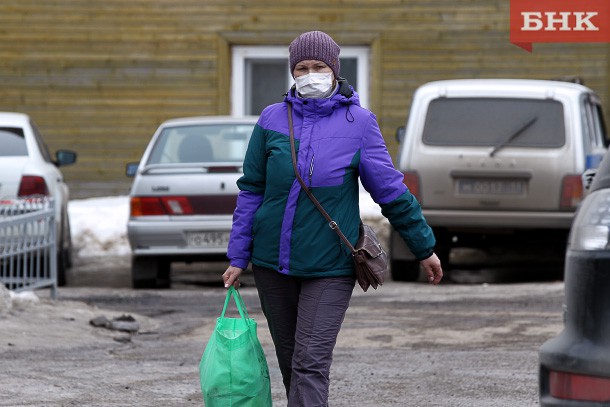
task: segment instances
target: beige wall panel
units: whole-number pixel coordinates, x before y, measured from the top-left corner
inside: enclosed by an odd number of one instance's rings
[[[312,0],[305,3],[288,0],[243,1],[229,0],[108,0],[95,2],[78,0],[22,0],[0,2],[0,110],[30,113],[38,123],[51,149],[72,148],[79,153],[79,163],[63,171],[75,197],[128,193],[131,180],[123,177],[125,162],[137,160],[159,123],[168,118],[180,116],[228,114],[230,109],[231,45],[286,45],[301,32],[313,29],[327,30],[341,45],[371,45],[371,107],[378,117],[391,154],[396,154],[395,129],[406,121],[413,91],[424,82],[441,79],[490,77],[552,78],[567,75],[579,75],[608,103],[608,46],[604,44],[534,44],[534,53],[528,53],[509,43],[509,2],[505,0]]]

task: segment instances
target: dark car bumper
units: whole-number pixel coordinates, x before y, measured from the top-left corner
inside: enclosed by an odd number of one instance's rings
[[[557,336],[546,342],[540,349],[540,406],[582,407],[587,406],[610,406],[610,251],[568,251],[566,259],[565,272],[565,329]],[[565,386],[557,384],[567,377],[572,378],[566,381],[575,387],[571,394],[577,394],[577,400],[567,399]]]

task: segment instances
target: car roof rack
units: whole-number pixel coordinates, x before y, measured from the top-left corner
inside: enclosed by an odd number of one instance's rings
[[[555,78],[550,79],[556,81],[568,82],[577,84],[582,85],[584,85],[584,79],[581,77],[577,75],[564,75],[566,76],[562,76]]]

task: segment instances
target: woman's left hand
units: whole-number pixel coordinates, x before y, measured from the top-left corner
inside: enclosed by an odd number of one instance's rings
[[[436,285],[440,282],[443,276],[443,273],[440,260],[434,252],[429,258],[420,261],[420,263],[423,269],[427,276],[429,283]]]

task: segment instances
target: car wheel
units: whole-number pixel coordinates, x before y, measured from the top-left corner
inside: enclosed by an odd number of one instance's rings
[[[70,223],[68,216],[66,214],[65,242],[65,262],[67,269],[72,268],[73,264],[73,248]]]
[[[170,288],[171,284],[170,273],[170,264],[169,260],[153,256],[135,257],[132,258],[132,286],[134,289],[153,288]]]
[[[391,276],[394,281],[401,281],[405,282],[410,281],[417,281],[419,277],[420,265],[418,260],[391,260],[390,265]]]
[[[67,283],[67,271],[69,267],[68,264],[66,249],[65,251],[62,247],[57,254],[57,286],[65,286]]]
[[[64,214],[65,223],[62,227],[61,234],[57,243],[58,247],[57,260],[57,286],[65,286],[67,283],[67,270],[72,267],[72,249],[71,234],[67,215]]]

